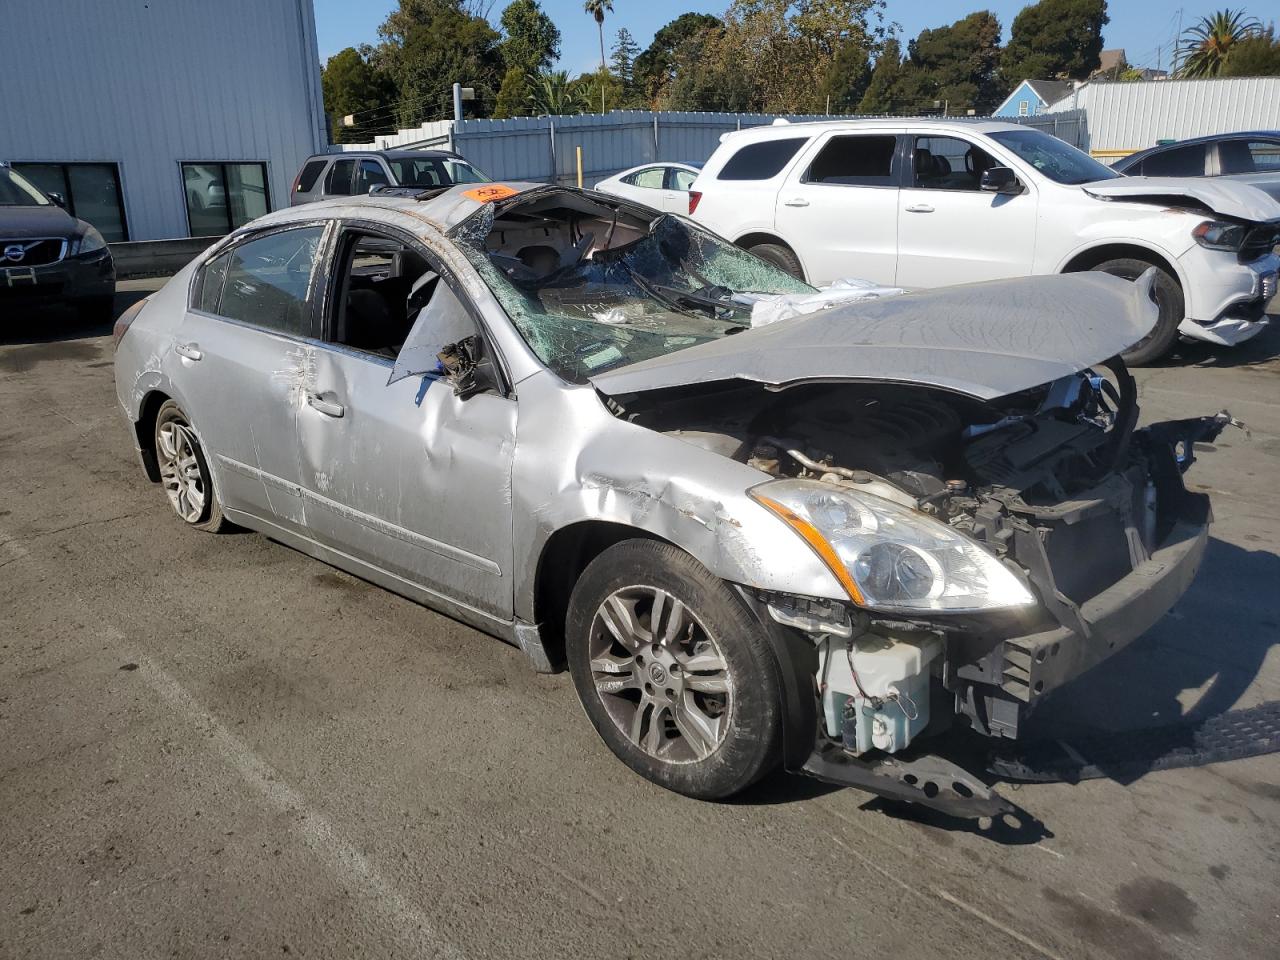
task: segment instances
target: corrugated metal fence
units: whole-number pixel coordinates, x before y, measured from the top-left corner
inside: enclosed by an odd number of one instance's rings
[[[703,162],[713,153],[723,133],[772,123],[784,115],[759,114],[631,111],[613,111],[601,114],[489,120],[438,121],[377,138],[374,144],[343,146],[344,150],[377,148],[451,146],[495,179],[576,183],[576,148],[582,147],[584,184],[589,185],[627,168],[661,160]],[[1049,132],[1074,145],[1085,147],[1088,137],[1083,111],[1072,114],[1018,118],[1018,122]],[[791,122],[858,119],[850,116],[785,115]],[[961,121],[973,118],[947,118]]]

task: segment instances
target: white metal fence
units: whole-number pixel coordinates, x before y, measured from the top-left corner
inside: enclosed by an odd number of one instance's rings
[[[726,132],[770,124],[784,115],[695,112],[614,111],[602,114],[492,120],[438,121],[377,138],[372,144],[342,146],[342,150],[450,146],[496,179],[576,183],[578,147],[582,150],[584,185],[593,186],[598,180],[633,166],[659,161],[706,161]],[[1087,150],[1087,127],[1083,111],[1074,113],[1020,118],[1016,121],[1048,132]],[[854,119],[848,116],[785,115],[789,122]]]

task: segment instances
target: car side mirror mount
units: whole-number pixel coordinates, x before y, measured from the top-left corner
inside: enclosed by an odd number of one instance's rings
[[[59,208],[66,209],[67,205],[66,201],[62,194],[56,192],[47,194],[48,198]]]
[[[1007,167],[997,166],[983,171],[980,181],[980,190],[1006,195],[1017,195],[1022,193],[1024,189],[1013,170]]]
[[[484,344],[480,337],[474,335],[445,346],[437,355],[443,368],[446,380],[452,384],[456,396],[464,400],[481,393],[501,393],[501,384],[494,362],[485,355]]]

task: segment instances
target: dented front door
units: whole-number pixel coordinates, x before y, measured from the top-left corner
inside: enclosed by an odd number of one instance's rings
[[[509,619],[512,607],[510,474],[516,423],[516,401],[489,393],[459,399],[450,383],[434,374],[412,377],[387,385],[393,361],[337,345],[316,346],[312,400],[299,410],[298,423],[304,491],[313,536],[361,560],[493,616]]]

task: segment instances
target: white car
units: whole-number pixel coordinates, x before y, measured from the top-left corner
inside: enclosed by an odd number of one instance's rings
[[[689,191],[701,171],[701,164],[690,162],[659,162],[634,167],[599,181],[596,185],[595,190],[644,204],[667,212],[686,213],[689,206]]]
[[[1150,362],[1168,351],[1178,335],[1222,345],[1241,343],[1264,329],[1266,304],[1275,295],[1279,260],[1273,251],[1280,239],[1280,202],[1249,184],[1203,179],[1124,177],[1074,147],[1037,129],[993,121],[876,119],[775,125],[726,134],[690,193],[689,214],[713,230],[818,286],[852,275],[882,284],[919,288],[1026,275],[1099,270],[1133,280],[1153,265],[1159,272],[1154,290],[1161,317],[1151,335],[1126,355],[1132,363]]]

